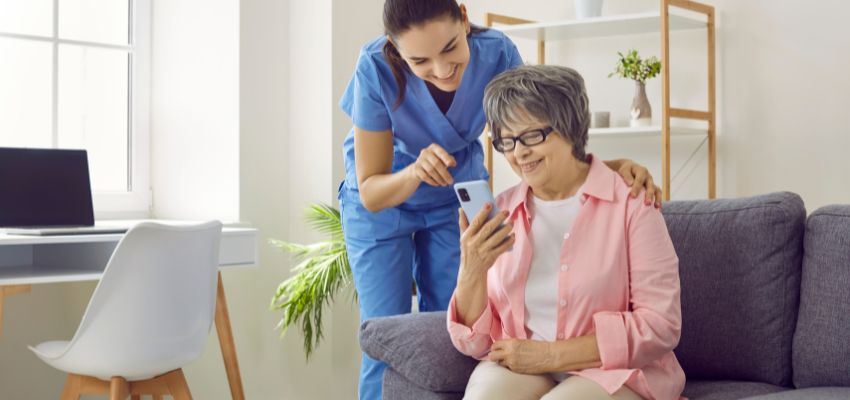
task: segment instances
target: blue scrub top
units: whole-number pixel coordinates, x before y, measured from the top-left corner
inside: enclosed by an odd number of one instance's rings
[[[354,125],[362,129],[372,131],[392,130],[394,154],[392,172],[396,172],[415,162],[421,150],[433,143],[440,145],[456,159],[458,166],[448,169],[456,182],[489,178],[484,165],[482,146],[478,139],[485,125],[483,97],[485,87],[497,74],[521,64],[522,60],[514,44],[500,31],[489,29],[468,35],[470,59],[449,110],[443,114],[429,92],[423,80],[408,72],[405,98],[398,108],[393,108],[397,97],[398,89],[390,67],[381,52],[387,37],[382,36],[365,45],[361,50],[355,72],[340,102],[340,106],[352,119]],[[452,187],[434,187],[423,182],[410,198],[398,207],[405,209],[418,210],[442,206],[456,201]],[[358,190],[354,157],[354,132],[353,127],[343,144],[346,172],[345,187],[349,190]]]

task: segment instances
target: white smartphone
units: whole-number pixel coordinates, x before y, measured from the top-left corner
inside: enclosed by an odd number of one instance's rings
[[[455,192],[463,210],[469,222],[476,217],[486,203],[490,203],[492,207],[489,213],[487,220],[494,218],[498,213],[493,195],[486,180],[478,180],[474,181],[459,182],[454,185]]]

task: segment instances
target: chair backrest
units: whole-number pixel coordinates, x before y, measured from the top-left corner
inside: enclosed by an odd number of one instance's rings
[[[133,227],[118,244],[91,299],[85,314],[63,357],[80,360],[87,368],[83,373],[94,376],[134,376],[155,375],[181,367],[199,357],[204,349],[214,314],[221,224],[218,220],[194,225],[168,225],[146,222]]]

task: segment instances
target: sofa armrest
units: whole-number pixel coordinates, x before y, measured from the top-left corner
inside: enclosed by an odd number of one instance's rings
[[[360,341],[361,349],[372,358],[384,361],[405,378],[428,390],[438,392],[463,392],[473,369],[477,364],[477,360],[464,355],[457,351],[452,344],[446,326],[446,312],[424,312],[420,313],[370,319],[363,323],[360,330]]]

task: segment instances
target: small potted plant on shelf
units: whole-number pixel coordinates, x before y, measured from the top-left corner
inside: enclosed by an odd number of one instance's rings
[[[323,309],[333,302],[335,295],[349,288],[352,282],[351,270],[345,245],[339,210],[326,204],[313,204],[306,210],[305,219],[312,228],[327,236],[327,240],[307,245],[297,244],[271,239],[270,244],[294,255],[297,265],[292,268],[293,275],[280,283],[272,299],[270,308],[274,311],[280,310],[283,314],[277,326],[283,336],[291,325],[300,324],[305,355],[308,360],[321,341],[323,334]],[[356,301],[356,294],[352,289],[350,302]]]
[[[654,56],[642,60],[636,50],[632,49],[625,53],[618,52],[619,58],[614,72],[609,74],[609,78],[615,76],[634,80],[636,85],[635,90],[635,94],[630,111],[630,127],[651,126],[651,109],[650,104],[646,95],[645,86],[646,81],[658,75],[661,69],[661,62]]]

